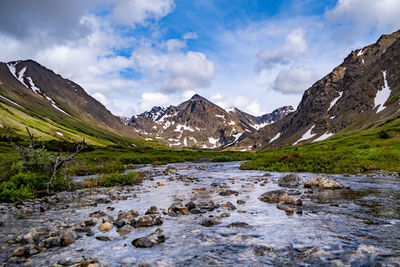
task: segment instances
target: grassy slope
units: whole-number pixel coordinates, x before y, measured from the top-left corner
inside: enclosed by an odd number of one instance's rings
[[[396,117],[372,128],[366,128],[355,133],[331,138],[324,141],[296,147],[278,149],[271,151],[257,153],[252,161],[242,164],[241,169],[257,169],[271,171],[288,171],[311,172],[338,173],[350,173],[367,172],[371,170],[383,170],[400,172],[400,117]]]

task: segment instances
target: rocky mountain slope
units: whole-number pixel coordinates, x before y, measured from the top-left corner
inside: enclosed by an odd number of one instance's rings
[[[238,141],[264,126],[282,118],[294,110],[292,107],[284,107],[276,110],[272,113],[257,117],[248,114],[235,108],[229,112],[198,95],[194,95],[192,98],[177,106],[171,106],[167,108],[158,107],[154,107],[150,110],[139,115],[132,117],[129,125],[139,133],[149,135],[148,139],[158,139],[163,140],[171,146],[182,147],[192,147],[209,149],[224,148],[235,145]]]
[[[306,90],[296,111],[279,121],[267,126],[256,132],[238,144],[241,148],[251,146],[263,149],[269,149],[318,141],[326,139],[336,134],[350,133],[367,126],[377,124],[391,118],[399,113],[400,79],[400,31],[387,35],[383,35],[376,43],[350,53],[343,63],[322,79],[316,82],[310,89]]]
[[[34,132],[41,136],[54,137],[59,139],[68,140],[78,139],[83,134],[94,137],[91,139],[116,140],[119,136],[130,137],[137,137],[138,135],[107,110],[102,104],[86,93],[82,87],[75,83],[58,75],[52,71],[31,60],[0,63],[0,111],[2,115],[0,119],[1,127],[23,132],[26,125],[32,128]]]

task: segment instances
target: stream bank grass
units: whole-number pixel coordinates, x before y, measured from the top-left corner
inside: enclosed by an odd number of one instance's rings
[[[365,129],[355,133],[331,138],[327,140],[296,147],[285,148],[264,152],[256,153],[254,159],[241,165],[241,169],[256,169],[268,171],[297,172],[341,173],[354,173],[367,172],[375,170],[382,170],[400,172],[400,119],[396,118],[387,121],[373,128]]]

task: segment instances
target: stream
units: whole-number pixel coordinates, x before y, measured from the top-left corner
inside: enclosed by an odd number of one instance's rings
[[[333,179],[351,189],[327,190],[304,188],[303,184],[289,188],[279,186],[278,181],[285,173],[239,170],[240,162],[215,163],[211,162],[196,163],[180,163],[157,166],[144,165],[130,171],[142,171],[146,178],[141,185],[63,192],[51,197],[26,201],[22,203],[0,205],[0,266],[72,266],[91,262],[93,266],[263,266],[267,265],[280,266],[284,265],[307,266],[400,266],[400,178],[394,176],[374,175],[333,175]],[[141,217],[153,205],[161,212],[162,223],[146,227],[131,227],[127,233],[118,233],[119,226],[116,222],[119,215],[135,209]],[[36,245],[45,239],[38,232],[55,232],[61,229],[71,229],[76,235],[71,243],[65,246],[52,246],[39,249]],[[302,199],[302,203],[289,209],[277,209],[277,203],[266,203],[258,199],[264,192],[282,189],[294,200]],[[155,233],[156,229],[166,240],[151,247],[134,247],[132,240]],[[172,203],[186,204],[192,201],[197,206],[188,210],[185,205],[182,213],[168,211]],[[97,229],[102,222],[111,222],[111,229],[103,232]],[[296,173],[303,182],[317,175],[308,173]],[[84,221],[93,218],[98,221],[96,225],[84,228]],[[20,246],[25,246],[23,251],[15,252]],[[86,177],[74,177],[76,181]],[[103,211],[98,217],[95,212]]]

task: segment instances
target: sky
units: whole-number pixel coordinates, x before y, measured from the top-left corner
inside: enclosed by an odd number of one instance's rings
[[[304,91],[339,65],[350,52],[375,42],[383,34],[388,34],[400,29],[400,0],[171,0],[7,0],[3,0],[0,12],[0,61],[6,62],[17,60],[32,59],[79,84],[91,95],[102,103],[114,114],[130,117],[150,109],[154,106],[176,105],[188,99],[196,92],[224,108],[236,107],[253,115],[262,115],[284,105],[298,106]]]

